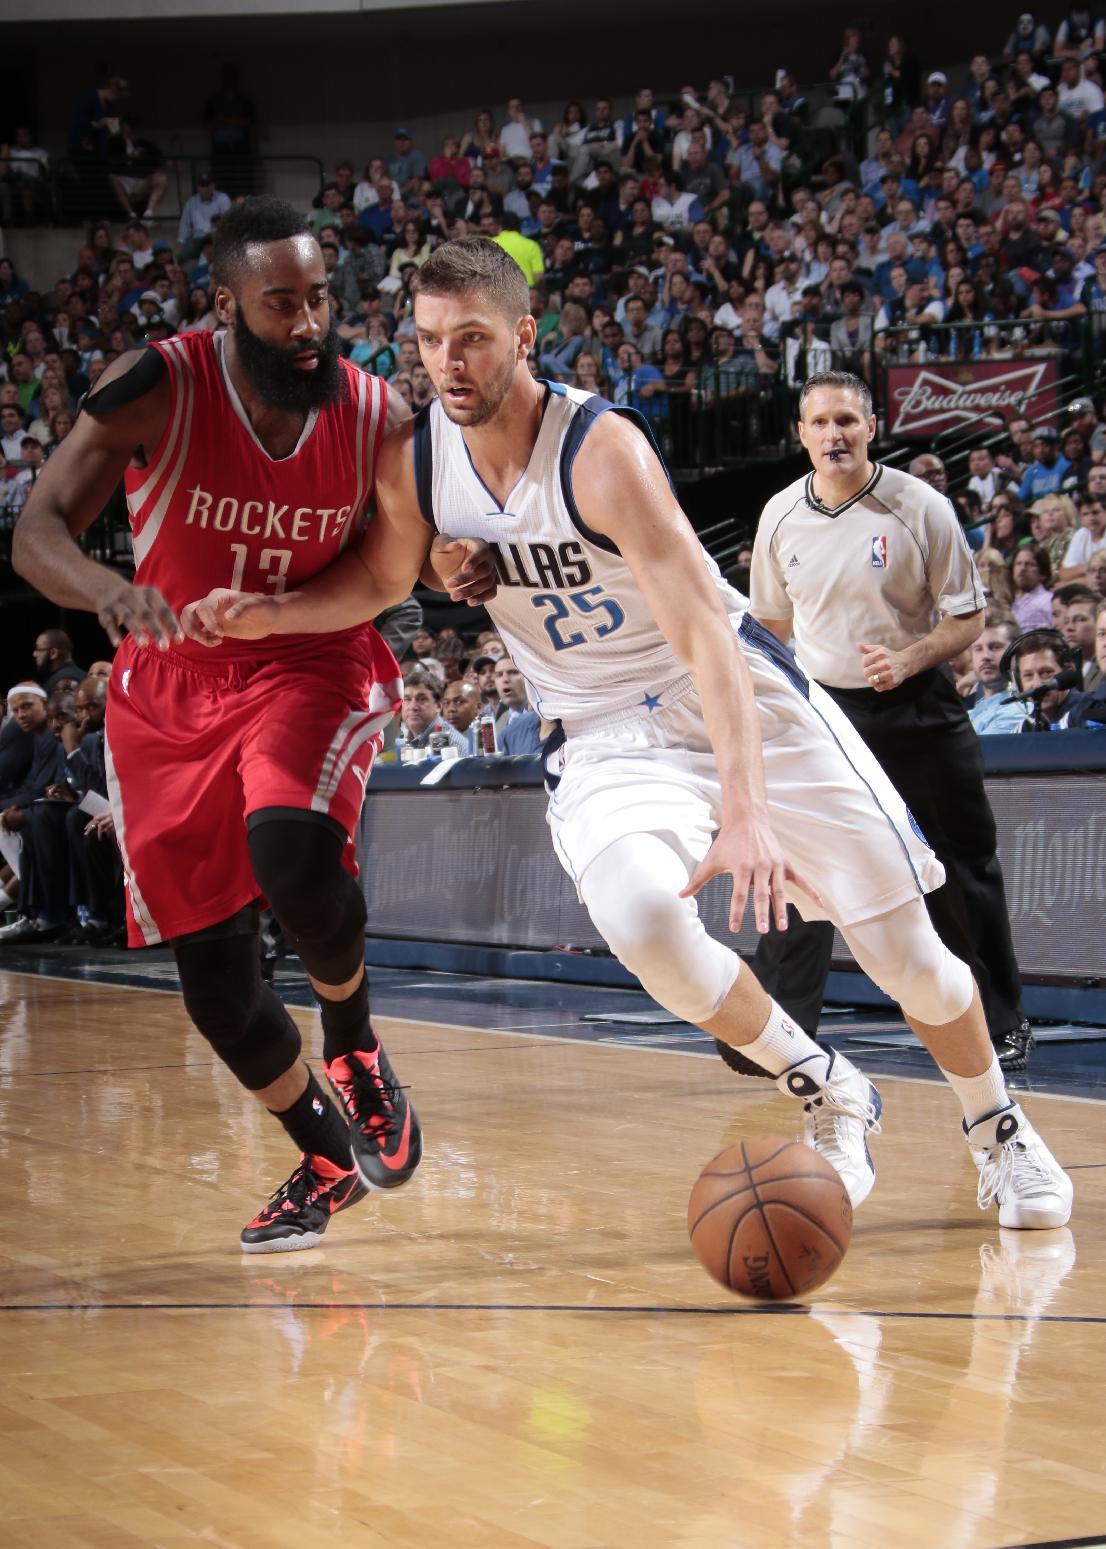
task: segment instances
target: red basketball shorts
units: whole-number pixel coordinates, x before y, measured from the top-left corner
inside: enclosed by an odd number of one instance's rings
[[[219,663],[217,648],[208,660],[123,642],[113,664],[106,723],[107,764],[113,813],[123,862],[130,946],[150,945],[217,924],[260,896],[248,855],[246,818],[264,807],[286,807],[325,813],[347,831],[344,863],[356,875],[353,839],[369,774],[386,726],[401,704],[400,672],[391,652],[373,628],[298,643],[276,659]]]

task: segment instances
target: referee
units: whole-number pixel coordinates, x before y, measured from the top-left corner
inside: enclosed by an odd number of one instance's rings
[[[970,646],[984,628],[984,591],[949,499],[921,479],[870,461],[868,453],[876,428],[868,386],[852,373],[826,372],[808,377],[799,399],[799,433],[814,470],[768,501],[759,523],[751,572],[751,609],[759,621],[786,643],[793,635],[798,662],[830,693],[884,767],[946,870],[946,883],[925,899],[936,929],[951,951],[969,964],[978,984],[1000,1062],[1007,1070],[1024,1068],[1033,1038],[1021,1004],[1021,983],[1010,931],[993,815],[984,790],[981,748],[945,664]],[[762,938],[753,966],[766,989],[811,1033],[816,1030],[834,941],[831,925],[802,923],[791,910],[791,929]]]

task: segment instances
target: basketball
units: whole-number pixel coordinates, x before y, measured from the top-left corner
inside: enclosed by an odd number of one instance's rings
[[[706,1271],[726,1289],[758,1300],[785,1300],[811,1292],[826,1282],[841,1264],[851,1237],[853,1210],[840,1176],[830,1163],[806,1146],[779,1136],[765,1136],[737,1143],[718,1154],[704,1168],[692,1189],[688,1209],[688,1230],[696,1256]]]

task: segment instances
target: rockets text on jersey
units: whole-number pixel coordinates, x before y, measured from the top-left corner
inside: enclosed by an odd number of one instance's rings
[[[365,523],[373,495],[375,463],[387,416],[387,389],[384,383],[342,360],[338,399],[307,416],[299,441],[289,456],[274,460],[258,440],[225,366],[222,333],[198,332],[154,345],[166,361],[171,391],[169,421],[160,445],[152,450],[145,467],[128,469],[125,481],[138,584],[156,587],[176,611],[216,587],[280,594],[311,579],[333,562]],[[223,641],[221,658],[280,655],[297,637],[275,636],[265,642]],[[186,654],[202,654],[207,649],[188,641],[180,647]]]

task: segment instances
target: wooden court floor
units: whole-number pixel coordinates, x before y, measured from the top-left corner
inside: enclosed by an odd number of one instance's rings
[[[321,1249],[301,1254],[241,1256],[236,1234],[292,1163],[286,1140],[211,1059],[171,995],[0,972],[0,1156],[3,1184],[0,1296],[0,1544],[5,1549],[336,1549],[844,1549],[989,1549],[1106,1534],[1106,1323],[1102,1105],[1038,1097],[1030,1111],[1078,1182],[1072,1229],[1048,1234],[1003,1233],[979,1211],[951,1096],[935,1085],[883,1078],[885,1134],[873,1144],[880,1175],[840,1274],[802,1309],[764,1310],[725,1296],[698,1269],[685,1238],[686,1195],[702,1161],[738,1135],[795,1129],[795,1107],[760,1082],[734,1080],[718,1062],[382,1018],[380,1028],[423,1117],[429,1154],[417,1180],[399,1195],[373,1198],[335,1220]],[[316,1024],[299,1012],[312,1051]]]

